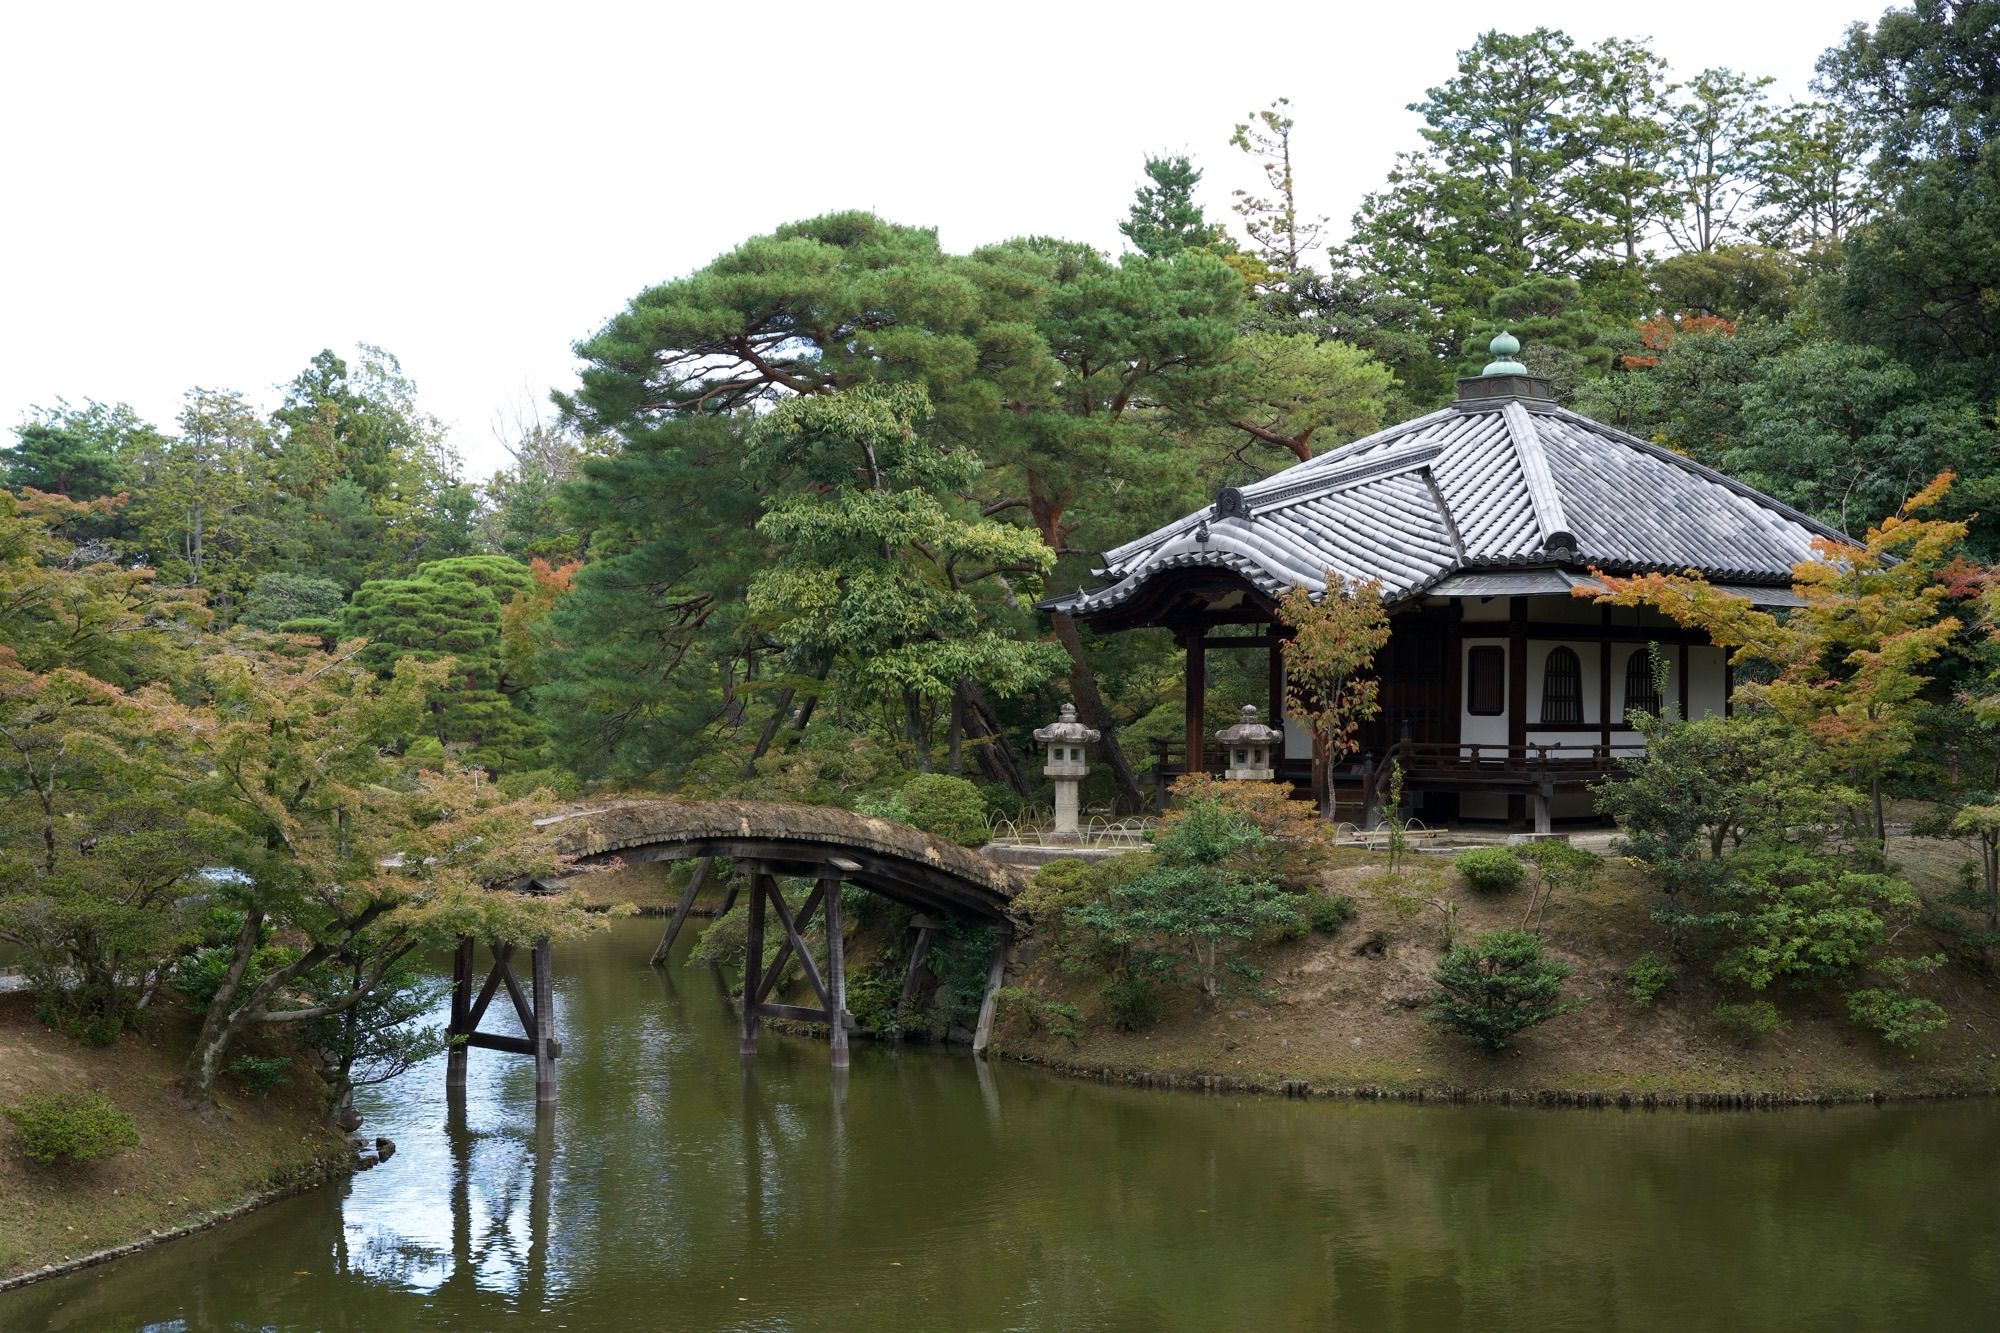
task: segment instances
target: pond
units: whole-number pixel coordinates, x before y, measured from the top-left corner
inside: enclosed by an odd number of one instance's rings
[[[401,1151],[379,1169],[147,1253],[0,1297],[0,1329],[23,1329],[1238,1329],[1954,1328],[1988,1326],[2000,1285],[2000,1105],[1982,1102],[1733,1114],[1556,1111],[1280,1101],[1102,1087],[950,1051],[858,1045],[845,1078],[830,1072],[823,1043],[766,1032],[758,1059],[743,1065],[718,976],[686,961],[686,940],[668,970],[644,965],[659,922],[629,919],[558,953],[560,1102],[537,1116],[528,1060],[475,1051],[463,1104],[447,1100],[441,1059],[367,1098],[368,1131],[394,1137]]]

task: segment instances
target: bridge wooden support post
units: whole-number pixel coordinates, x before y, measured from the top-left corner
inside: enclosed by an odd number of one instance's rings
[[[499,942],[488,946],[493,962],[476,997],[470,996],[476,939],[462,936],[454,956],[453,992],[448,1030],[447,1088],[464,1088],[469,1050],[480,1049],[534,1057],[537,1102],[554,1100],[554,1063],[562,1048],[555,1035],[555,1005],[550,944],[546,937],[536,941],[531,950],[531,995],[524,991],[511,965],[515,946]],[[482,1032],[479,1026],[493,998],[504,985],[524,1035],[518,1036]]]
[[[531,1035],[535,1068],[535,1093],[537,1104],[555,1101],[555,1083],[554,1062],[559,1048],[554,1035],[554,996],[551,949],[549,939],[545,936],[536,940],[532,953],[532,997],[534,1022]]]
[[[468,936],[459,939],[453,955],[453,977],[448,1032],[455,1038],[470,1032],[471,1026],[467,1021],[472,1001],[471,991],[475,941]],[[463,1089],[466,1084],[468,1048],[461,1040],[453,1040],[447,1050],[447,1089]]]
[[[988,975],[975,1029],[972,1047],[974,1055],[983,1057],[989,1048],[997,1009],[997,995],[1002,983],[1006,963],[1013,941],[1012,930],[1002,930],[998,935],[989,967]]]
[[[848,1069],[850,1060],[846,1019],[846,982],[840,878],[821,878],[820,886],[824,891],[824,912],[828,949],[828,991],[826,1006],[829,1017],[830,1065],[836,1069]]]
[[[663,934],[649,961],[652,966],[662,965],[691,911],[694,901],[704,886],[714,863],[714,857],[702,857],[696,862],[689,881]]]
[[[740,1017],[739,1055],[754,1056],[757,1050],[759,1013],[759,992],[763,970],[763,940],[766,896],[777,891],[770,874],[758,867],[750,872],[751,890],[747,912],[746,951],[743,971],[744,985]]]

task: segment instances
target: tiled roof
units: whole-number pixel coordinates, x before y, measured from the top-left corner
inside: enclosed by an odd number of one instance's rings
[[[1717,583],[1783,588],[1818,536],[1846,540],[1839,532],[1711,469],[1533,396],[1472,399],[1377,433],[1245,487],[1221,491],[1215,503],[1105,554],[1101,587],[1050,600],[1045,607],[1087,617],[1120,606],[1164,570],[1197,567],[1231,570],[1274,598],[1296,583],[1320,593],[1327,568],[1352,581],[1376,580],[1390,602],[1426,592],[1470,571],[1695,569]]]

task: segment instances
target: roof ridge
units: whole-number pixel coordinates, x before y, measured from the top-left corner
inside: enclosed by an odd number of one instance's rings
[[[1544,551],[1554,553],[1560,548],[1575,549],[1576,537],[1568,522],[1560,493],[1555,484],[1539,434],[1526,409],[1517,400],[1505,402],[1502,413],[1536,516]]]
[[[1631,448],[1722,486],[1733,493],[1762,505],[1824,536],[1855,546],[1863,544],[1850,535],[1716,469],[1618,428],[1582,415],[1555,403],[1546,413],[1588,428],[1589,432],[1610,438]]]

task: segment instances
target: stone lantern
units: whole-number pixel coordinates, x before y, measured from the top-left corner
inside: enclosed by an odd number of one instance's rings
[[[1238,722],[1216,733],[1216,737],[1225,748],[1225,779],[1235,781],[1269,781],[1275,778],[1275,766],[1272,759],[1273,748],[1282,742],[1283,731],[1260,723],[1255,705],[1243,705]]]
[[[1099,731],[1079,723],[1074,704],[1064,703],[1056,722],[1033,731],[1034,738],[1046,746],[1045,774],[1055,780],[1055,837],[1072,840],[1078,836],[1078,784],[1088,771],[1085,747],[1100,739]]]

